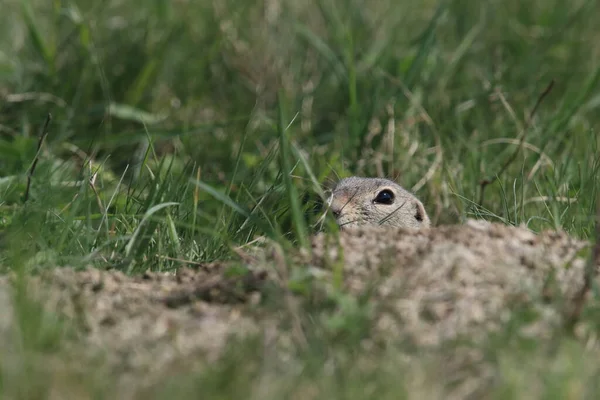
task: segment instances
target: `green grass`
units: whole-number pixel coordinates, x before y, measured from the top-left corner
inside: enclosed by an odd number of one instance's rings
[[[508,224],[525,224],[535,231],[560,228],[582,239],[593,239],[594,213],[600,190],[600,25],[600,7],[592,0],[497,0],[399,1],[317,0],[308,2],[227,0],[188,2],[6,0],[0,17],[0,212],[0,269],[28,274],[58,266],[114,268],[133,273],[149,269],[163,271],[177,269],[185,259],[199,262],[235,258],[232,248],[266,235],[288,247],[306,246],[308,233],[315,232],[324,189],[339,177],[354,175],[391,177],[418,194],[436,224],[461,222],[466,218],[483,218]],[[497,388],[498,399],[528,390],[511,371],[519,367],[517,349],[501,363],[508,376]],[[541,397],[565,398],[552,389],[554,375],[575,373],[584,361],[578,360],[569,372],[539,363],[525,373],[549,375],[539,382]],[[49,112],[53,117],[33,180],[29,202],[23,203],[28,168],[34,160],[39,133]],[[399,387],[393,369],[370,378],[383,399]],[[554,358],[578,359],[585,353],[581,344],[559,343]],[[341,383],[319,375],[317,383],[329,397],[345,397]],[[529,123],[528,116],[540,95],[553,79],[556,83]],[[211,395],[226,395],[217,376],[212,376]],[[354,380],[355,370],[341,370],[339,380]],[[497,177],[486,189],[482,204],[480,181]],[[235,385],[243,392],[252,383],[249,376]],[[521,144],[517,157],[505,170],[501,168]],[[13,397],[38,398],[36,394],[13,392]],[[10,375],[0,370],[1,390]],[[543,357],[544,350],[532,350],[536,357]],[[222,374],[244,373],[223,368]]]

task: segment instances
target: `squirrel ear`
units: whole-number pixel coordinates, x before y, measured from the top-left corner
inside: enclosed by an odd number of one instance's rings
[[[420,201],[415,201],[415,214],[414,216],[417,221],[422,222],[425,220],[426,214],[424,207]]]

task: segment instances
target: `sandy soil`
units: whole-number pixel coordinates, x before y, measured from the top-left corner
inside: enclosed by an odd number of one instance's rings
[[[122,388],[151,386],[156,377],[176,373],[178,366],[201,366],[218,359],[231,338],[257,334],[284,347],[303,333],[294,332],[293,314],[301,308],[305,297],[290,292],[288,283],[298,266],[310,276],[318,290],[325,292],[335,290],[337,275],[341,272],[342,289],[358,296],[369,291],[372,308],[371,340],[375,343],[403,342],[422,347],[434,347],[463,336],[478,341],[508,321],[515,310],[533,306],[541,318],[523,327],[529,335],[542,336],[562,322],[582,287],[589,243],[571,238],[562,233],[548,232],[536,235],[525,229],[470,220],[466,225],[440,227],[419,231],[388,228],[364,228],[342,232],[340,236],[320,234],[312,238],[312,250],[286,253],[273,244],[248,256],[245,263],[215,263],[195,269],[180,269],[177,274],[148,273],[132,278],[116,271],[57,269],[30,279],[29,290],[42,302],[47,311],[65,318],[74,328],[76,339],[69,345],[82,365],[99,358],[114,371]],[[0,307],[5,311],[0,319],[0,332],[7,336],[16,323],[11,317],[10,277],[4,277],[0,282]]]

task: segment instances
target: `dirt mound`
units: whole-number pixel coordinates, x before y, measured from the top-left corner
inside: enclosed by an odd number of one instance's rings
[[[552,307],[546,307],[553,300],[563,300],[568,303],[582,289],[586,260],[578,255],[589,243],[571,238],[564,233],[547,232],[537,235],[525,229],[473,220],[462,226],[447,226],[417,231],[398,229],[363,228],[341,234],[338,247],[333,239],[323,235],[316,238],[313,242],[315,256],[313,262],[323,268],[343,260],[346,286],[358,295],[374,286],[374,298],[389,311],[380,314],[377,326],[389,332],[388,336],[397,338],[399,334],[420,345],[434,345],[467,333],[471,339],[476,335],[498,327],[510,318],[510,310],[527,305],[538,307],[540,313],[546,313],[542,321],[559,323],[560,317]]]
[[[257,333],[259,317],[252,314],[252,308],[260,298],[251,296],[268,276],[264,272],[228,273],[225,264],[213,264],[197,270],[181,269],[177,274],[147,273],[140,276],[128,276],[118,271],[102,271],[95,269],[76,271],[70,268],[59,268],[29,279],[27,292],[43,304],[47,311],[65,317],[77,333],[77,340],[67,343],[73,354],[78,354],[83,366],[92,360],[110,368],[120,379],[118,391],[122,395],[131,389],[152,384],[158,376],[168,374],[170,369],[184,359],[203,364],[215,361],[226,343],[232,337]],[[0,295],[6,294],[7,280],[0,287]],[[4,296],[4,301],[9,301],[9,296]]]
[[[389,228],[363,228],[341,232],[339,236],[320,234],[312,238],[312,252],[299,252],[285,259],[276,251],[266,250],[258,260],[240,267],[239,263],[206,265],[196,270],[182,269],[176,274],[147,273],[142,276],[130,277],[115,271],[57,269],[30,279],[30,291],[42,300],[47,310],[64,316],[77,327],[78,339],[73,344],[73,351],[100,355],[114,370],[124,388],[149,385],[159,376],[173,371],[173,365],[209,363],[220,356],[229,338],[257,334],[288,342],[288,308],[263,307],[264,294],[267,287],[286,298],[290,296],[287,281],[290,257],[311,275],[317,289],[326,292],[334,289],[338,271],[342,277],[342,290],[358,296],[368,294],[372,310],[371,340],[378,342],[409,342],[418,346],[435,346],[464,336],[477,340],[508,321],[515,310],[530,306],[540,315],[528,328],[529,334],[542,335],[554,325],[561,323],[564,309],[559,304],[568,304],[582,286],[586,259],[580,254],[589,244],[561,233],[547,232],[536,235],[522,228],[473,221],[461,226],[447,226],[418,231]],[[5,311],[10,308],[8,277],[0,285],[0,305]],[[11,323],[6,317],[0,324],[6,331]],[[294,301],[302,302],[302,295],[294,295]]]

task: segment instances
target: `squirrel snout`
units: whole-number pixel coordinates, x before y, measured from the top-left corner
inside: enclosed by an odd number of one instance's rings
[[[330,209],[335,218],[339,218],[342,212],[343,207],[343,203],[338,199],[336,198],[332,198],[330,204]]]

